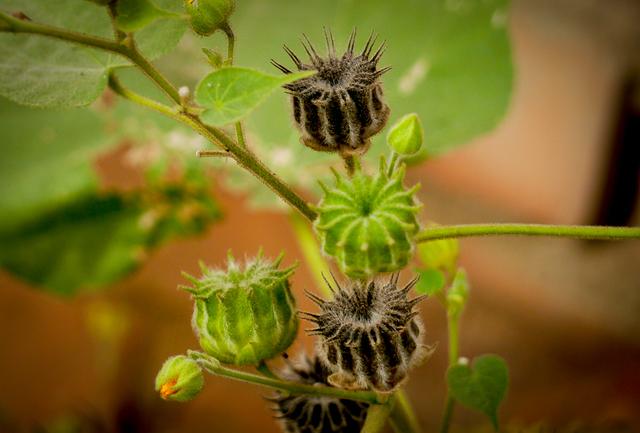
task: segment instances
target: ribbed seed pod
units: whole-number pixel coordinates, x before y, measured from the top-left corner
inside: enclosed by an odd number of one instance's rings
[[[308,319],[318,326],[309,333],[320,336],[317,347],[319,355],[334,373],[328,378],[331,384],[345,388],[360,389],[370,388],[380,391],[391,391],[405,379],[410,368],[423,359],[428,352],[421,342],[422,326],[414,307],[423,297],[408,299],[407,295],[418,279],[415,279],[402,288],[397,287],[398,274],[394,274],[385,285],[375,280],[368,283],[353,282],[343,289],[336,281],[337,290],[329,286],[334,292],[334,300],[323,300],[313,295],[309,295],[318,305],[321,310],[320,314],[302,313]]]
[[[349,40],[346,52],[340,58],[336,54],[336,50],[332,35],[325,32],[328,52],[327,57],[321,58],[307,38],[303,46],[309,56],[311,64],[303,63],[298,56],[285,46],[285,50],[299,70],[318,70],[316,75],[283,86],[292,95],[293,115],[296,124],[301,133],[301,140],[308,147],[321,151],[339,152],[343,154],[360,154],[366,152],[370,144],[369,138],[379,132],[386,124],[390,111],[383,99],[382,87],[379,77],[391,68],[376,69],[384,50],[384,43],[372,54],[375,40],[370,36],[361,54],[354,54],[355,30]],[[290,69],[272,60],[274,65],[286,74],[291,73]]]
[[[352,178],[345,178],[334,172],[336,179],[336,186],[331,189],[320,183],[325,193],[317,207],[318,217],[314,223],[314,227],[320,238],[323,252],[335,259],[342,272],[353,279],[369,278],[380,273],[397,271],[405,267],[414,253],[413,236],[420,229],[416,217],[420,207],[414,195],[420,185],[405,190],[403,183],[405,169],[403,165],[389,177],[387,173],[387,168],[382,158],[379,173],[372,177],[360,172],[355,173]]]
[[[203,350],[224,363],[240,365],[256,365],[261,361],[279,355],[291,345],[297,333],[298,323],[294,299],[291,293],[288,278],[293,272],[295,266],[282,270],[277,269],[282,259],[281,255],[273,264],[259,254],[257,258],[246,263],[243,270],[229,254],[227,270],[212,269],[202,266],[203,276],[199,279],[186,275],[194,285],[181,287],[192,294],[195,302],[192,325]]]
[[[323,396],[291,395],[279,395],[269,400],[274,402],[277,416],[281,421],[284,430],[288,433],[359,433],[364,423],[369,404],[350,400]],[[311,359],[305,357],[298,365],[289,364],[286,370],[282,373],[282,377],[295,382],[312,385],[319,384],[328,385],[327,380],[330,372],[317,356]]]

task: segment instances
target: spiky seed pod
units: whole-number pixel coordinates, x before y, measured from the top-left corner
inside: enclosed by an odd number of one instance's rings
[[[420,229],[416,217],[420,207],[414,195],[420,185],[405,190],[403,183],[405,169],[403,165],[390,176],[387,173],[387,168],[382,158],[379,172],[373,177],[357,171],[352,178],[345,178],[334,171],[336,182],[335,187],[329,188],[322,184],[324,195],[317,207],[318,217],[314,223],[314,227],[320,238],[323,252],[335,259],[342,272],[352,278],[368,278],[380,273],[397,271],[405,267],[412,256],[414,247],[412,237]]]
[[[394,274],[386,284],[374,280],[368,283],[354,282],[343,288],[336,282],[337,290],[329,286],[334,292],[334,300],[323,300],[313,295],[309,295],[318,305],[321,310],[320,314],[302,313],[306,318],[317,325],[315,329],[310,330],[310,334],[320,336],[317,349],[320,357],[335,373],[329,377],[329,383],[346,388],[361,389],[371,388],[378,391],[391,391],[405,379],[410,368],[423,359],[429,353],[421,343],[422,326],[417,312],[413,309],[423,297],[408,299],[408,293],[418,280],[416,278],[402,288],[398,288],[398,274]]]
[[[282,270],[278,269],[282,255],[274,262],[270,262],[259,254],[257,258],[248,261],[243,269],[229,254],[227,270],[211,269],[202,265],[202,277],[198,279],[185,274],[194,286],[182,286],[183,289],[191,293],[195,302],[192,325],[203,350],[224,363],[240,365],[256,365],[261,361],[279,355],[291,345],[297,333],[298,323],[294,299],[290,291],[288,277],[292,275],[295,266]]]
[[[384,42],[372,55],[375,39],[371,36],[360,54],[354,53],[355,39],[355,31],[351,34],[346,51],[342,56],[338,57],[332,35],[325,32],[328,53],[326,57],[321,57],[306,37],[303,46],[309,56],[311,64],[303,63],[297,55],[285,45],[284,49],[299,70],[318,70],[317,74],[283,86],[292,95],[293,115],[296,124],[301,133],[301,141],[313,150],[339,152],[344,155],[365,153],[370,144],[369,138],[379,132],[386,124],[390,111],[383,99],[382,87],[379,77],[391,68],[377,69],[378,63],[384,51]],[[274,65],[286,74],[292,73],[290,69],[272,60]]]
[[[284,429],[287,433],[360,433],[365,420],[368,404],[361,402],[324,396],[288,395],[278,395],[270,400],[275,403],[275,409],[277,416],[281,421]],[[285,379],[300,383],[312,385],[320,384],[327,385],[330,372],[317,356],[312,359],[305,357],[296,366],[290,363],[282,374]]]

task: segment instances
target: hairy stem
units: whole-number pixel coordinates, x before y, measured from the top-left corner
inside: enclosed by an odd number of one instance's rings
[[[395,393],[395,404],[391,412],[389,420],[391,425],[395,432],[400,433],[419,433],[421,430],[416,416],[410,403],[403,390],[400,390]]]
[[[308,385],[250,373],[222,366],[219,362],[205,354],[200,352],[189,351],[189,356],[200,363],[203,368],[212,374],[244,382],[258,385],[294,394],[317,396],[325,396],[360,401],[376,405],[383,403],[375,392],[367,391],[351,391],[328,386],[316,385]]]
[[[369,407],[364,425],[360,433],[377,433],[382,431],[391,412],[390,404],[383,404],[381,405],[373,405]]]
[[[436,226],[427,228],[418,233],[415,238],[416,242],[425,242],[438,239],[480,236],[503,235],[536,236],[568,237],[572,238],[613,240],[628,239],[640,239],[640,228],[634,227],[590,226],[565,225],[524,224],[498,223],[496,224],[471,224],[444,226]]]
[[[448,339],[448,364],[450,367],[458,363],[459,349],[459,312],[453,313],[449,311],[447,315]],[[455,404],[455,401],[448,391],[447,393],[444,411],[440,429],[440,433],[448,433],[452,417]]]

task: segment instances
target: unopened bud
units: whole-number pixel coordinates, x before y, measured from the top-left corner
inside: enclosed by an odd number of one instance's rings
[[[156,376],[155,388],[163,399],[183,402],[193,399],[202,389],[204,384],[204,380],[201,368],[196,361],[185,356],[180,355],[171,357],[167,359]]]
[[[191,26],[196,33],[203,36],[207,36],[212,34],[216,31],[220,29],[228,28],[228,20],[233,11],[235,5],[233,0],[184,0],[186,10],[190,17]]]

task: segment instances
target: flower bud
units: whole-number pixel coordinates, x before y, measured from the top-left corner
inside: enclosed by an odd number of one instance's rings
[[[203,389],[204,381],[202,371],[197,362],[183,355],[171,357],[167,359],[156,376],[155,388],[160,394],[163,399],[184,402],[192,399]]]
[[[320,238],[323,252],[335,259],[342,272],[352,278],[367,278],[380,273],[400,270],[408,264],[413,252],[413,236],[419,229],[416,216],[420,206],[414,196],[418,185],[406,190],[403,185],[404,165],[389,177],[385,163],[382,159],[379,174],[371,176],[358,172],[351,178],[344,178],[335,171],[336,185],[331,189],[322,184],[325,194],[317,207],[318,217],[314,223],[314,227]]]
[[[198,34],[203,36],[207,36],[212,34],[219,29],[223,29],[229,26],[227,22],[233,11],[235,4],[233,0],[184,0],[186,10],[189,15],[192,29]]]
[[[298,323],[295,307],[295,302],[290,290],[288,279],[292,274],[295,266],[282,270],[278,269],[282,256],[273,263],[264,259],[260,253],[256,259],[248,261],[243,268],[229,255],[227,270],[202,268],[203,276],[199,279],[187,275],[194,286],[183,288],[192,294],[195,301],[192,325],[203,350],[223,363],[239,365],[257,365],[263,360],[279,355],[291,345],[297,333]]]
[[[396,152],[401,155],[409,156],[418,152],[423,144],[423,130],[421,122],[417,114],[411,113],[403,117],[393,125],[387,136],[387,141],[390,147]]]

